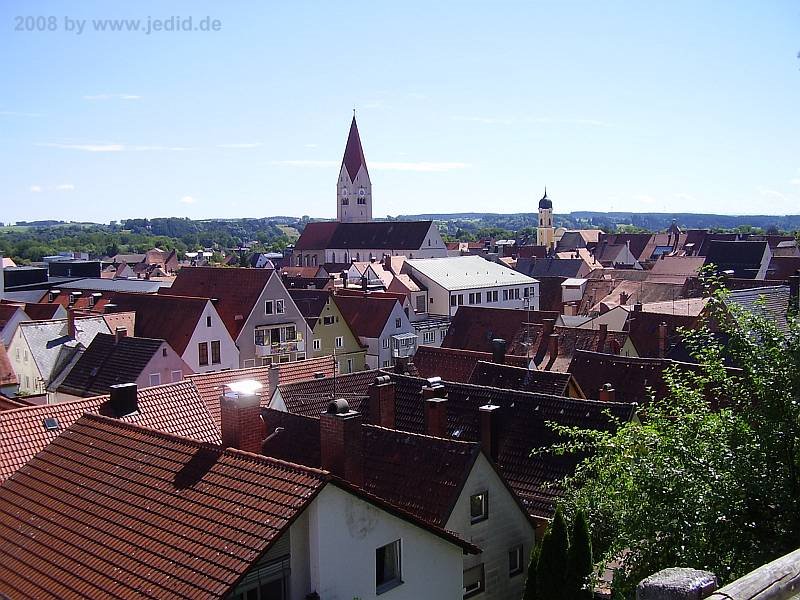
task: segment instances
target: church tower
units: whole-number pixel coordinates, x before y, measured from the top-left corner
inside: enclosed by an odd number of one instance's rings
[[[552,201],[548,198],[547,193],[545,188],[544,196],[539,200],[538,211],[537,245],[544,246],[549,250],[553,247],[554,241],[554,230],[552,220]]]
[[[372,189],[358,130],[355,115],[352,120],[337,184],[337,221],[342,222],[372,222]]]

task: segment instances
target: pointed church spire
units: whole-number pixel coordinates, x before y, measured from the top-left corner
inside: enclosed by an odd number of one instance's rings
[[[354,115],[351,124],[342,163],[345,167],[351,180],[354,181],[362,164],[367,171],[366,164],[356,121],[354,109]]]

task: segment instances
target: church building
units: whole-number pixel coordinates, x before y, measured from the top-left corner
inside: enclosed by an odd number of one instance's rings
[[[354,114],[351,124],[338,179],[337,190],[337,221],[344,223],[357,222],[372,222],[372,192],[371,183]]]
[[[544,246],[549,250],[553,248],[554,243],[555,231],[552,220],[553,214],[553,209],[552,201],[548,198],[546,188],[544,194],[540,200],[538,206],[537,245]]]

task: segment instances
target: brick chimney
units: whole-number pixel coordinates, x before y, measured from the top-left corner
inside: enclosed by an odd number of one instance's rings
[[[604,401],[611,402],[615,401],[615,390],[610,383],[606,383],[600,388],[598,397],[600,401]]]
[[[436,397],[432,398],[428,398],[424,400],[425,431],[427,435],[441,438],[448,437],[447,426],[447,399],[443,397]]]
[[[658,327],[658,354],[659,358],[663,358],[666,356],[667,342],[667,324],[663,321]]]
[[[496,338],[492,340],[492,360],[494,363],[503,364],[505,363],[506,356],[507,344],[506,340],[501,338]]]
[[[548,337],[548,346],[549,358],[547,363],[544,369],[549,371],[558,356],[559,348],[559,335],[556,333],[551,333]]]
[[[118,344],[123,337],[127,337],[127,328],[119,326],[115,328],[114,335],[114,344]]]
[[[495,405],[490,404],[479,407],[480,423],[480,430],[481,446],[484,453],[493,460],[497,460],[497,433],[500,407]]]
[[[608,323],[603,323],[599,325],[599,334],[596,351],[599,352],[603,352],[605,345],[607,337],[608,331]]]
[[[107,405],[114,417],[119,418],[138,411],[138,389],[136,383],[124,383],[122,384],[115,384],[110,386],[110,396]]]
[[[389,428],[395,428],[395,385],[389,376],[384,375],[375,378],[375,381],[368,387],[369,403],[369,418],[371,424]]]
[[[76,335],[75,314],[73,307],[67,307],[67,336],[70,338],[75,339]]]
[[[553,333],[555,325],[555,319],[549,318],[542,320],[543,332],[542,336],[546,338],[546,337]]]
[[[363,486],[364,479],[363,468],[362,415],[356,411],[351,410],[346,400],[338,399],[330,402],[326,412],[320,416],[320,436],[321,464],[322,468],[343,479],[357,486]]]
[[[423,400],[434,398],[446,398],[447,396],[445,388],[440,377],[432,377],[427,379],[427,384],[421,388],[421,392]]]
[[[262,386],[259,382],[252,380],[247,380],[226,384],[221,401],[221,411],[220,415],[223,446],[235,448],[260,455],[265,432],[264,422],[261,416],[260,402]]]

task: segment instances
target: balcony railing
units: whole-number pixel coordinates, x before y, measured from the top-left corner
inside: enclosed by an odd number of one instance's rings
[[[255,345],[255,354],[259,357],[265,357],[288,354],[294,352],[305,352],[305,342],[301,338],[300,340],[296,340],[277,343],[273,343],[268,345]]]

